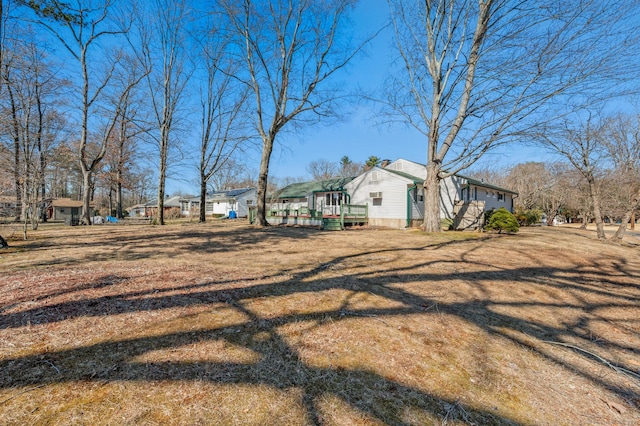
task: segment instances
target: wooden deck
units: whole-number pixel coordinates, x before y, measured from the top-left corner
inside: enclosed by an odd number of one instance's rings
[[[340,215],[323,215],[321,212],[303,207],[296,209],[271,209],[267,211],[267,221],[273,225],[283,225],[306,226],[317,227],[328,230],[344,230],[347,226],[364,225],[368,223],[368,205],[358,205],[344,204],[340,206]]]

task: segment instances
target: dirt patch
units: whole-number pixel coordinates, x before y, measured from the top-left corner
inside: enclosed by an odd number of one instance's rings
[[[512,236],[465,233],[426,234],[416,231],[369,229],[329,232],[299,228],[253,228],[233,220],[204,225],[57,227],[41,227],[29,241],[14,241],[0,255],[0,416],[8,424],[433,424],[568,424],[640,424],[640,252],[632,235],[627,245],[613,245],[597,241],[593,232],[569,228],[530,228]]]

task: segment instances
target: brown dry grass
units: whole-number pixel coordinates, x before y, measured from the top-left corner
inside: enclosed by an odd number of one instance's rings
[[[11,241],[13,247],[0,253],[0,424],[315,424],[338,425],[504,424],[527,425],[640,424],[640,249],[632,243],[617,246],[597,241],[592,232],[566,228],[523,229],[517,236],[452,233],[430,235],[415,231],[361,229],[336,233],[294,228],[255,229],[237,222],[221,221],[207,225],[59,227],[41,227],[28,242]]]

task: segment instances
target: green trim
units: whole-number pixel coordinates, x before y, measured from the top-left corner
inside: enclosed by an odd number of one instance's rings
[[[296,183],[286,186],[277,192],[277,199],[303,198],[307,198],[310,193],[321,192],[336,192],[343,191],[345,185],[355,178],[353,177],[345,177],[343,178],[338,178],[319,181],[313,181]]]
[[[381,169],[383,170],[412,181],[415,185],[424,183],[424,179],[415,176],[410,174],[399,171],[388,169],[384,168],[386,169]]]
[[[517,192],[507,189],[494,185],[488,184],[482,181],[477,180],[463,175],[456,174],[457,177],[467,180],[467,185],[473,185],[498,191],[499,192],[503,192],[513,194],[518,194]]]

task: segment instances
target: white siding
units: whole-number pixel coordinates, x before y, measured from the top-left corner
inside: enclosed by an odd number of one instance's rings
[[[239,195],[237,201],[237,206],[236,204],[237,213],[236,211],[238,217],[248,217],[249,206],[254,206],[257,202],[257,196],[256,194],[257,192],[254,188],[248,191]]]
[[[454,215],[454,206],[457,201],[461,200],[462,192],[462,187],[466,184],[466,180],[457,176],[449,176],[441,181],[440,187],[441,209],[441,218],[453,219]]]
[[[510,211],[512,210],[513,202],[512,203],[513,194],[503,192],[493,189],[482,187],[477,187],[477,199],[485,202],[485,210],[488,211],[493,209],[497,209],[503,207]],[[501,194],[502,198],[503,199],[499,199]]]
[[[414,184],[410,180],[376,167],[366,172],[344,186],[351,197],[351,204],[363,205],[368,204],[368,214],[370,223],[375,224],[377,219],[392,219],[400,223],[406,222],[407,216],[407,190]],[[382,193],[379,204],[370,197],[371,193],[378,193]],[[377,180],[371,180],[377,173]]]
[[[410,161],[403,159],[399,159],[394,161],[387,166],[386,169],[394,170],[409,174],[422,179],[426,179],[426,166],[421,164]]]

